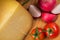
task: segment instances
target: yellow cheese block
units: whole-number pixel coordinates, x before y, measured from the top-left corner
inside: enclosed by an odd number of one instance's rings
[[[17,1],[15,0],[0,0],[1,1]]]
[[[10,1],[12,2],[0,2],[1,6],[0,4],[0,40],[23,40],[23,39],[28,32],[32,25],[32,20],[33,20],[31,16],[19,3],[15,1]]]

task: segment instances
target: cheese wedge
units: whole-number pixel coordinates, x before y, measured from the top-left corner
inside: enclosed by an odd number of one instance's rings
[[[23,39],[28,32],[32,25],[32,18],[30,14],[17,2],[15,1],[10,1],[12,2],[8,1],[10,2],[4,1],[2,2],[0,2],[1,6],[0,4],[0,40],[23,40]]]

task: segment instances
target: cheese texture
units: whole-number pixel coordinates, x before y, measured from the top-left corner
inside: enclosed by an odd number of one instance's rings
[[[23,39],[31,27],[32,25],[32,18],[30,14],[17,2],[15,1],[8,2],[4,1],[6,2],[0,2],[0,40],[23,40]]]
[[[1,1],[17,1],[15,0],[0,0]]]

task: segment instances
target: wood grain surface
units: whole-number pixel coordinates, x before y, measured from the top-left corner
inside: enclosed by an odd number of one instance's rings
[[[43,28],[47,24],[39,18],[39,19],[34,20],[33,27],[25,38],[24,40],[33,40],[30,34],[31,30],[34,29],[35,27],[40,27]],[[60,27],[60,14],[58,16],[57,20],[55,22],[56,24],[58,24],[59,27]],[[60,40],[60,34],[56,38],[50,40]],[[60,0],[57,0],[57,6],[60,3]],[[49,40],[49,39],[46,39],[46,40]],[[36,24],[38,24],[36,25]],[[37,23],[38,22],[38,23]]]

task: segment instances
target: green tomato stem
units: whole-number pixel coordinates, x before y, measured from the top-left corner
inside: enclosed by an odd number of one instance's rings
[[[24,5],[30,1],[31,0],[27,0],[22,3],[20,4]]]
[[[47,33],[48,31],[48,36],[51,36],[49,35],[53,33],[53,29],[49,28],[48,27]]]

